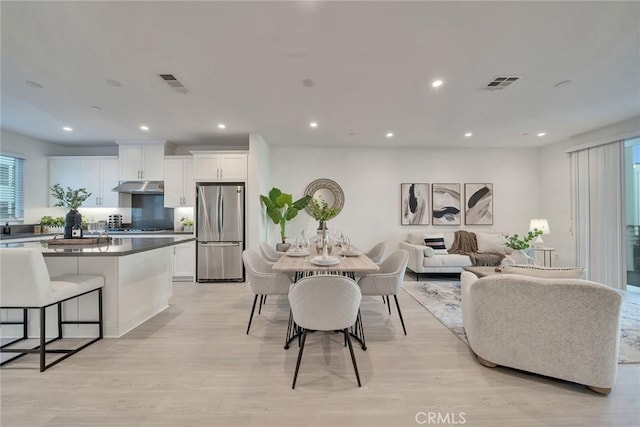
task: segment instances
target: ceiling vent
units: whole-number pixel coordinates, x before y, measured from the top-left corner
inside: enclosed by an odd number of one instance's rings
[[[481,89],[493,91],[498,90],[502,90],[509,86],[521,78],[517,76],[496,76]]]
[[[186,88],[174,75],[170,74],[160,74],[159,76],[172,88],[176,91],[182,94],[185,94],[189,92]]]

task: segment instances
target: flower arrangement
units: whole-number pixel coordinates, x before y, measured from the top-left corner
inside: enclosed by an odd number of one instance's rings
[[[311,200],[312,206],[311,213],[314,218],[315,219],[321,222],[327,221],[335,217],[340,212],[340,208],[329,208],[328,203],[320,198],[315,198]]]
[[[512,235],[505,235],[505,246],[515,250],[522,250],[526,249],[530,247],[530,242],[538,236],[543,234],[543,231],[536,228],[534,230],[529,232],[521,237],[517,233]]]
[[[93,195],[85,189],[87,188],[81,188],[73,190],[68,186],[66,193],[63,189],[59,184],[55,184],[54,186],[50,187],[52,194],[58,201],[55,205],[57,207],[66,207],[72,210],[77,210],[87,198]]]

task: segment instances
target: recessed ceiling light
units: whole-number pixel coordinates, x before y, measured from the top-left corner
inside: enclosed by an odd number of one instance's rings
[[[433,88],[437,88],[443,85],[444,82],[442,80],[438,79],[439,80],[434,80],[431,84]]]
[[[70,132],[74,131],[73,130],[72,128],[68,126],[64,126],[62,129],[65,131]]]
[[[467,138],[474,136],[473,135],[473,134],[474,133],[468,132],[463,135]]]
[[[387,138],[392,138],[394,135],[394,133],[392,132],[388,132],[386,135]]]
[[[220,123],[216,126],[220,129],[226,129],[226,125],[224,123]]]
[[[543,137],[547,134],[544,132],[540,132],[536,134],[538,135],[536,136],[541,137]]]
[[[143,131],[149,131],[149,127],[145,125],[140,125],[140,129]]]
[[[26,85],[32,88],[42,88],[44,87],[40,84],[36,82],[29,80],[24,80],[25,85]]]
[[[312,128],[316,128],[318,127],[318,123],[316,122],[310,122],[309,126]]]

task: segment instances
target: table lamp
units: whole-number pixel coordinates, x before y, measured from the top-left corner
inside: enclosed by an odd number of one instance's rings
[[[550,228],[547,219],[531,219],[529,231],[534,231],[534,229],[542,230],[544,236],[545,235],[550,234]],[[540,235],[532,241],[534,248],[540,249],[544,247],[544,242]]]

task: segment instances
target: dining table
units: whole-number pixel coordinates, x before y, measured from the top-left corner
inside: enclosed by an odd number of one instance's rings
[[[275,262],[272,269],[277,272],[293,275],[294,282],[310,275],[325,274],[332,274],[343,275],[353,279],[379,271],[379,266],[356,248],[343,249],[338,246],[333,246],[329,260],[316,252],[314,246],[311,250],[301,249],[296,249],[288,251]],[[361,316],[359,312],[355,323],[350,330],[350,335],[361,344],[362,349],[367,350]],[[301,336],[300,328],[296,325],[290,312],[284,348],[288,349],[291,342]],[[323,265],[331,262],[332,265]]]

